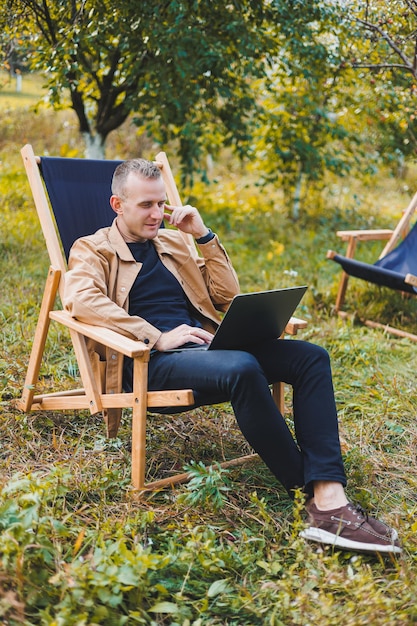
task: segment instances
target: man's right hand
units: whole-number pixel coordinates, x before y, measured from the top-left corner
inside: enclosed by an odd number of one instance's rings
[[[170,331],[162,333],[158,340],[154,345],[155,349],[161,352],[177,348],[187,343],[193,343],[201,345],[212,343],[213,334],[199,327],[193,327],[186,324],[183,324]]]

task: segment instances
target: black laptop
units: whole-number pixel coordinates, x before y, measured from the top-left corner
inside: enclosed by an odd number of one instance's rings
[[[210,344],[201,345],[197,344],[168,351],[169,352],[186,349],[199,350],[245,350],[266,340],[280,337],[304,294],[308,286],[297,286],[288,288],[241,294],[236,295],[233,299],[216,332]]]

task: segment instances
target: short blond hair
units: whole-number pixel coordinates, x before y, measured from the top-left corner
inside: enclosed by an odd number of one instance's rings
[[[161,178],[161,170],[155,162],[140,158],[135,158],[124,161],[116,167],[112,180],[112,194],[121,197],[124,195],[125,187],[129,174],[132,173],[145,179],[156,179]]]

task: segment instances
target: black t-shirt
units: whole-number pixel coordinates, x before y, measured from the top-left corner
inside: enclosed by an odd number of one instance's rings
[[[141,262],[143,265],[131,289],[129,299],[129,314],[139,316],[143,318],[162,332],[166,332],[184,323],[193,326],[202,326],[191,314],[191,306],[180,284],[173,274],[163,265],[152,242],[149,240],[143,243],[131,243],[127,244],[137,262]]]

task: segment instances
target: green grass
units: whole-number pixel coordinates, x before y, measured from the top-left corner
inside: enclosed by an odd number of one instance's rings
[[[40,101],[44,94],[44,87],[45,80],[41,77],[35,74],[22,74],[20,90],[18,90],[17,78],[12,76],[4,71],[0,71],[0,109],[13,109],[22,108],[35,105]]]
[[[327,248],[341,249],[334,232],[339,228],[394,224],[409,199],[413,171],[405,181],[383,175],[372,181],[329,181],[324,192],[309,191],[308,209],[297,225],[290,221],[279,190],[261,190],[247,182],[246,170],[234,165],[232,173],[217,165],[215,184],[197,185],[184,196],[200,206],[208,222],[226,242],[245,290],[304,283],[310,286],[299,313],[310,322],[302,337],[327,347],[332,360],[342,444],[351,497],[398,528],[405,552],[396,560],[317,548],[300,540],[297,534],[303,523],[299,505],[294,507],[261,462],[228,472],[203,470],[197,463],[249,451],[227,404],[172,416],[149,416],[149,474],[158,477],[192,463],[193,483],[137,499],[130,489],[130,415],[125,414],[118,439],[106,441],[102,419],[82,412],[24,414],[15,409],[12,402],[21,392],[48,263],[47,256],[18,152],[23,140],[32,142],[37,152],[62,153],[62,142],[81,152],[76,135],[61,137],[72,117],[41,112],[37,116],[24,109],[8,112],[0,134],[0,186],[3,216],[0,226],[0,328],[3,349],[0,358],[0,622],[12,625],[79,626],[137,624],[173,626],[312,626],[407,625],[416,623],[417,485],[416,455],[417,345],[362,326],[361,317],[377,314],[416,333],[416,301],[352,281],[347,304],[353,313],[357,304],[361,313],[346,323],[331,314],[339,277],[336,265],[324,259]],[[73,384],[74,362],[67,338],[53,326],[42,371],[43,387]],[[120,153],[125,131],[121,130],[110,149]],[[365,258],[374,259],[377,249],[361,250]],[[288,421],[291,425],[291,395],[287,392]]]

